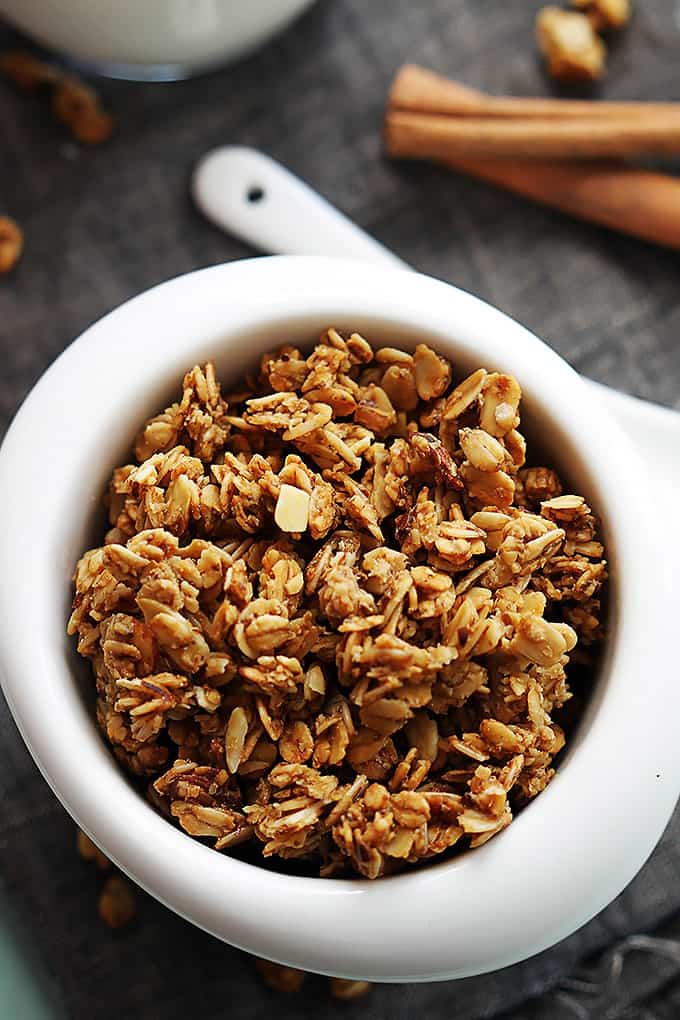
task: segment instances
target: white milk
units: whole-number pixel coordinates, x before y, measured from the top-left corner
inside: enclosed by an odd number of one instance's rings
[[[311,4],[314,0],[0,0],[0,14],[44,46],[83,62],[93,63],[116,73],[154,77],[154,68],[160,77],[186,74],[228,61],[256,47],[285,26],[292,18]]]

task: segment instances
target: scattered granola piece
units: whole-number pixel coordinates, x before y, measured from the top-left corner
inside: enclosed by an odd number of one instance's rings
[[[43,86],[55,84],[59,77],[59,73],[50,65],[39,59],[30,53],[22,51],[8,51],[0,56],[0,72],[18,88],[28,92],[33,92]]]
[[[413,364],[416,387],[419,397],[426,401],[440,397],[448,387],[451,377],[451,365],[425,344],[419,344],[414,351]]]
[[[329,980],[330,992],[333,997],[340,1000],[349,1001],[363,997],[371,990],[371,984],[366,981],[354,980],[331,977]]]
[[[112,866],[110,861],[82,830],[77,829],[77,846],[80,856],[85,860],[89,862],[93,862],[100,871],[108,871]]]
[[[631,0],[570,0],[572,6],[586,14],[595,30],[599,32],[603,31],[620,29],[629,21],[631,14]]]
[[[306,972],[256,957],[255,965],[263,981],[268,987],[277,992],[289,994],[300,992],[306,976]]]
[[[99,899],[98,908],[101,919],[111,928],[115,930],[123,927],[130,923],[136,915],[137,906],[135,894],[132,886],[126,879],[119,875],[115,875],[106,879]]]
[[[70,123],[71,134],[75,140],[85,145],[99,145],[106,141],[112,134],[114,125],[112,116],[101,109],[96,104],[81,111]]]
[[[9,217],[0,216],[0,274],[8,273],[16,264],[21,256],[23,248],[23,234],[17,223]]]
[[[596,80],[604,73],[606,57],[606,47],[597,34],[588,16],[580,11],[567,11],[555,6],[546,6],[539,11],[536,18],[536,34],[539,47],[546,61],[548,73],[553,78],[567,81]]]
[[[52,98],[52,109],[56,117],[68,127],[73,137],[82,144],[93,145],[100,144],[109,138],[113,129],[113,121],[110,115],[101,109],[98,96],[93,90],[74,77],[68,75],[61,78],[55,85]]]
[[[113,128],[113,118],[101,108],[98,95],[93,90],[71,74],[66,73],[30,54],[20,51],[12,51],[0,56],[0,71],[21,90],[34,93],[42,89],[47,95],[51,95],[51,106],[56,118],[66,125],[75,139],[83,144],[96,145],[106,141],[111,135]]]

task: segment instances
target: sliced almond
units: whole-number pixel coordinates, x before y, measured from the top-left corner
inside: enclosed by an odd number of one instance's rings
[[[280,490],[274,516],[276,525],[284,532],[293,533],[301,533],[307,529],[309,517],[310,495],[303,490],[287,484],[282,484]]]
[[[231,713],[225,733],[225,757],[228,770],[232,774],[236,772],[240,764],[248,728],[248,720],[244,709],[236,706]]]

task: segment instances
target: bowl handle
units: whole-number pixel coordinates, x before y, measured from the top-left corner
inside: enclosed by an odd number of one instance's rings
[[[346,257],[404,268],[412,268],[363,231],[305,183],[273,159],[253,149],[239,146],[224,146],[210,152],[199,161],[193,173],[192,191],[195,202],[205,215],[223,229],[261,251],[271,254],[312,254]]]

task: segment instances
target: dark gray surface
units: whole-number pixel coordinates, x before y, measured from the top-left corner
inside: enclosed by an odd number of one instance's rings
[[[409,58],[488,90],[542,95],[549,89],[534,55],[531,23],[538,3],[515,0],[324,0],[277,42],[237,67],[188,82],[161,86],[106,82],[100,86],[118,122],[115,138],[101,149],[83,151],[68,141],[42,105],[0,84],[0,211],[15,215],[26,231],[26,255],[15,273],[0,282],[0,426],[4,429],[25,393],[59,352],[91,322],[138,291],[179,273],[249,254],[245,248],[205,223],[189,203],[187,184],[192,163],[210,147],[227,141],[255,145],[283,161],[404,258],[495,303],[540,334],[585,374],[642,396],[680,407],[678,255],[575,222],[432,167],[388,164],[380,153],[380,119],[392,71]],[[668,989],[680,970],[661,942],[626,957],[629,983],[619,1006],[609,985],[605,1007],[583,983],[559,989],[539,1005],[517,1006],[560,981],[581,959],[631,933],[667,923],[666,939],[680,932],[680,824],[678,817],[652,860],[618,901],[563,945],[509,971],[453,984],[375,989],[368,1000],[354,1004],[328,1004],[324,982],[314,978],[304,998],[279,1000],[259,986],[248,959],[197,931],[142,895],[139,920],[129,932],[111,936],[96,919],[97,878],[75,858],[73,827],[39,777],[3,707],[0,711],[3,768],[0,772],[0,848],[2,873],[75,1018],[155,1017],[255,1018],[276,1011],[282,1018],[327,1016],[469,1018],[509,1013],[513,1018],[677,1016],[679,989]],[[649,0],[614,49],[605,96],[680,99],[680,34],[672,30],[672,0]],[[587,974],[600,980],[610,956]]]

